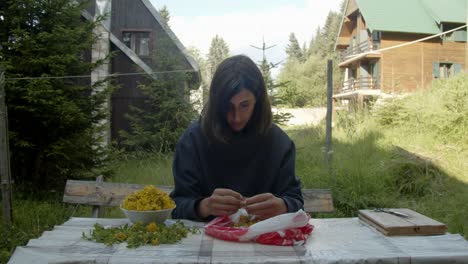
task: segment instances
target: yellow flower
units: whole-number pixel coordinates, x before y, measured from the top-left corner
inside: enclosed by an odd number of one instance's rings
[[[150,185],[141,190],[131,194],[126,197],[123,202],[122,206],[124,209],[131,210],[145,211],[150,210],[158,210],[174,208],[175,204],[173,200],[163,191],[159,189],[154,186]]]
[[[121,232],[114,234],[115,239],[116,239],[121,242],[125,241],[127,239],[127,235],[125,233]]]
[[[158,226],[153,222],[149,223],[146,227],[146,230],[149,232],[156,232],[158,230]]]
[[[158,245],[159,245],[159,243],[158,239],[153,239],[151,242],[151,244],[155,246]]]

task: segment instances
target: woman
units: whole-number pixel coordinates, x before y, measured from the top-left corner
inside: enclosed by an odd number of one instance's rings
[[[295,212],[303,207],[300,181],[295,175],[295,145],[284,132],[272,122],[271,108],[263,77],[257,65],[247,56],[237,55],[226,59],[218,66],[211,84],[209,98],[199,121],[193,123],[185,132],[177,144],[173,165],[175,187],[171,195],[177,206],[172,213],[172,217],[196,220],[208,220],[216,216],[233,214],[243,206],[249,213],[263,219],[289,212]]]

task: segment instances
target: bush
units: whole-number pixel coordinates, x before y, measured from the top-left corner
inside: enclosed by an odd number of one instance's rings
[[[413,94],[404,98],[389,100],[382,106],[375,109],[373,113],[377,122],[384,128],[399,127],[413,133],[424,133],[432,135],[445,142],[457,142],[462,139],[468,144],[468,74],[461,74],[453,78],[435,81],[431,89]]]

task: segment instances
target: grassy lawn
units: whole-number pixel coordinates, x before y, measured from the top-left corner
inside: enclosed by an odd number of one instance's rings
[[[332,188],[336,209],[336,213],[319,216],[326,217],[356,216],[359,209],[379,207],[402,207],[409,208],[448,224],[449,232],[460,233],[468,238],[468,184],[466,171],[457,166],[465,167],[468,159],[467,151],[456,152],[430,151],[432,147],[424,147],[412,148],[415,141],[407,138],[408,145],[398,139],[395,142],[385,134],[374,131],[367,126],[366,130],[352,135],[341,129],[334,129],[333,152],[332,166],[331,171],[326,165],[322,150],[325,142],[324,129],[320,128],[306,128],[290,130],[289,134],[294,138],[297,146],[297,159],[296,164],[297,174],[302,180],[304,186],[310,188]],[[449,157],[453,161],[448,161],[441,157]]]

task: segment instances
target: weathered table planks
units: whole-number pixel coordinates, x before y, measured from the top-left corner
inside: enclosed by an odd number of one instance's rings
[[[112,207],[119,206],[124,198],[129,194],[144,188],[145,185],[136,184],[90,181],[86,181],[68,180],[64,191],[63,202],[69,203],[90,205],[95,206],[108,206]],[[304,200],[304,211],[311,213],[328,212],[333,212],[334,210],[332,195],[331,190],[327,189],[302,189],[302,192]],[[173,186],[156,186],[169,194],[173,190]]]
[[[26,246],[17,247],[9,262],[10,264],[25,263],[98,263],[114,264],[129,263],[239,263],[326,263],[400,263],[407,264],[437,263],[441,264],[450,263],[468,263],[468,242],[461,236],[457,234],[448,234],[432,236],[405,236],[387,237],[370,226],[357,218],[311,219],[310,223],[314,226],[314,230],[305,245],[288,247],[262,245],[253,243],[236,243],[214,239],[201,233],[188,236],[175,245],[144,246],[134,249],[127,249],[125,243],[110,246],[82,239],[82,233],[91,230],[96,222],[106,226],[118,226],[128,223],[127,219],[85,218],[73,218],[63,224],[43,233],[41,237],[30,240]],[[193,222],[199,226],[204,224]]]

